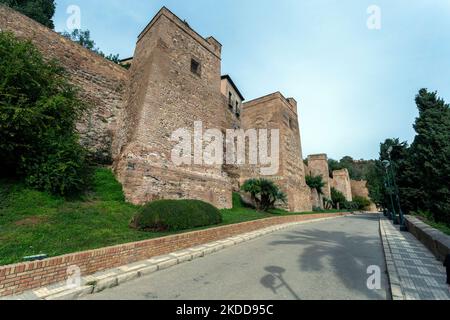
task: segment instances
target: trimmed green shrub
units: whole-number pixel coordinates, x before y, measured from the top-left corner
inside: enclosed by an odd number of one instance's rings
[[[145,205],[134,217],[131,223],[132,227],[140,230],[149,231],[178,231],[219,224],[222,222],[222,216],[220,211],[212,205],[198,200],[158,200]]]

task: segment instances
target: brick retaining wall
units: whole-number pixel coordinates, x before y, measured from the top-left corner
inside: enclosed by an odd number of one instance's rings
[[[406,216],[405,219],[408,230],[411,233],[431,251],[435,255],[437,259],[443,262],[448,254],[450,254],[450,237],[442,232],[430,226],[419,219],[411,216]]]
[[[67,279],[67,267],[75,265],[80,268],[83,276],[90,275],[100,271],[118,267],[143,260],[215,241],[222,240],[226,238],[280,224],[324,218],[344,216],[344,212],[337,214],[319,214],[288,216],[278,217],[213,228],[166,237],[153,239],[94,250],[70,254],[39,261],[22,263],[4,266],[0,266],[0,297],[20,294],[26,291],[60,282]]]

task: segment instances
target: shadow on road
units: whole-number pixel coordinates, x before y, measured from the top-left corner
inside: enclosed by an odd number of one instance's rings
[[[299,296],[295,292],[289,284],[284,279],[283,275],[286,271],[285,269],[277,266],[269,266],[264,269],[269,273],[261,279],[261,284],[265,287],[272,290],[276,295],[278,290],[284,288],[288,290],[295,300],[301,300]]]
[[[300,231],[294,231],[284,236],[284,239],[269,244],[275,246],[283,245],[281,246],[290,245],[299,246],[300,255],[298,261],[300,271],[305,272],[331,272],[339,278],[344,286],[352,291],[358,291],[370,299],[383,299],[381,292],[367,289],[367,280],[369,276],[366,269],[371,265],[376,265],[385,271],[384,262],[384,258],[379,237],[375,231],[370,232],[370,235],[363,235],[368,223],[372,220],[378,221],[379,217],[368,215],[359,215],[344,219],[352,219],[352,221],[341,220],[340,222],[345,224],[349,223],[355,226],[336,226],[336,231],[331,230],[307,229]],[[317,290],[327,290],[327,287],[322,287]],[[349,231],[342,231],[342,229],[349,229]],[[372,224],[371,228],[376,227]],[[387,291],[388,288],[382,288]]]

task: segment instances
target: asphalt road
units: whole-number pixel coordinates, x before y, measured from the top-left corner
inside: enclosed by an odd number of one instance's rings
[[[378,215],[358,215],[298,226],[262,237],[196,260],[167,269],[86,298],[92,300],[118,299],[149,300],[162,299],[175,300],[179,299],[194,300],[278,300],[295,299],[308,300],[313,299],[344,300],[389,299],[388,282],[379,231]],[[381,270],[381,290],[370,290],[367,286],[368,275],[367,268],[373,265],[379,266]]]

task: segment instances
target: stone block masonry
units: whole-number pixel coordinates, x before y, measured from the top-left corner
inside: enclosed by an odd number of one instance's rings
[[[325,154],[318,154],[316,155],[312,155],[308,156],[308,163],[307,170],[308,170],[307,174],[313,176],[322,176],[325,185],[322,189],[324,198],[331,199],[331,183],[329,175],[328,156]]]
[[[292,98],[287,99],[279,92],[277,92],[266,96],[244,103],[242,113],[242,127],[245,129],[274,129],[279,130],[280,141],[279,146],[279,167],[276,174],[269,176],[260,176],[260,166],[245,166],[241,172],[241,183],[247,179],[258,177],[265,178],[272,180],[286,193],[288,202],[286,209],[292,212],[312,211],[311,196],[311,189],[306,185],[305,176],[305,168],[303,162],[302,149],[299,124],[297,112],[297,102]]]
[[[138,37],[130,71],[107,60],[17,12],[0,5],[0,28],[4,31],[10,31],[20,38],[31,40],[47,59],[55,59],[68,71],[71,81],[81,89],[80,96],[91,108],[78,125],[82,144],[88,147],[97,162],[103,164],[112,164],[118,180],[122,183],[127,201],[137,204],[143,204],[160,199],[196,199],[208,202],[219,208],[232,208],[232,190],[238,190],[243,178],[257,177],[246,174],[259,169],[220,165],[208,166],[202,163],[178,166],[172,162],[172,151],[178,142],[171,140],[172,134],[181,129],[192,129],[195,122],[201,121],[204,129],[217,129],[223,131],[238,128],[245,129],[272,128],[275,122],[281,130],[280,161],[280,173],[273,177],[288,196],[289,203],[286,209],[293,211],[308,211],[312,209],[310,190],[306,187],[296,100],[292,98],[285,99],[280,92],[251,101],[240,108],[244,98],[229,76],[221,76],[221,44],[212,37],[204,38],[166,8],[162,8]],[[255,112],[245,112],[245,106],[262,116],[253,116]],[[266,110],[260,106],[266,103],[271,109]]]
[[[355,180],[351,180],[351,187],[352,197],[362,197],[371,200],[370,198],[369,190],[367,184],[368,182],[364,180],[357,181]],[[378,211],[376,205],[371,201],[371,204],[369,208],[366,208],[371,212],[376,212]]]
[[[20,294],[26,291],[65,281],[68,277],[67,268],[71,266],[78,266],[81,270],[81,276],[87,276],[102,271],[122,266],[193,247],[216,241],[223,240],[227,238],[277,225],[323,218],[339,217],[346,214],[323,214],[297,215],[278,217],[225,226],[149,240],[71,254],[34,262],[28,262],[0,267],[0,297]]]
[[[118,65],[113,63],[67,39],[50,29],[19,13],[0,4],[0,30],[11,32],[20,38],[30,40],[40,51],[46,59],[55,59],[64,67],[70,76],[71,82],[81,89],[80,95],[83,100],[88,103],[89,111],[78,125],[82,143],[88,148],[95,159],[100,163],[111,164],[113,156],[111,148],[116,128],[119,112],[123,107],[123,95],[126,89],[128,78],[128,71]]]
[[[352,201],[353,199],[351,184],[349,173],[347,169],[343,169],[341,170],[337,170],[333,171],[333,178],[331,183],[333,188],[342,193],[345,197],[347,201]]]
[[[210,203],[219,208],[232,208],[232,186],[221,165],[209,166],[198,164],[177,166],[172,162],[171,153],[178,142],[171,140],[172,133],[180,129],[192,130],[195,122],[201,121],[205,129],[221,129],[226,125],[225,111],[221,92],[220,57],[221,45],[212,38],[204,39],[167,9],[162,9],[140,35],[137,44],[131,70],[131,83],[126,108],[119,132],[116,148],[120,154],[114,165],[116,174],[123,185],[125,194],[128,200],[136,204],[141,204],[160,199],[199,199]]]

